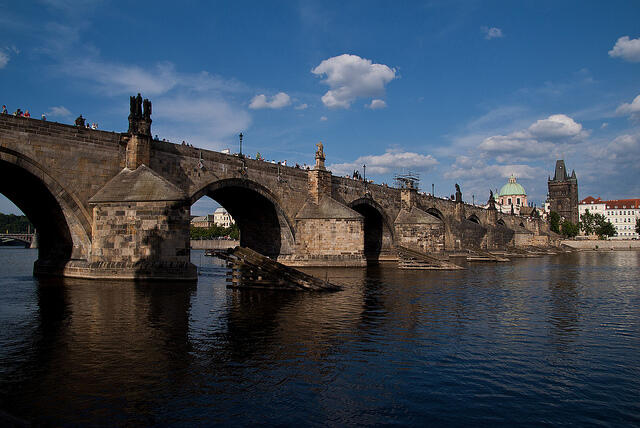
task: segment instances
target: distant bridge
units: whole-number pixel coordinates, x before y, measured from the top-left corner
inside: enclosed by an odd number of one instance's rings
[[[412,188],[399,189],[336,176],[324,168],[325,156],[322,146],[317,149],[315,166],[311,171],[151,139],[150,103],[132,97],[128,133],[107,132],[34,119],[0,115],[0,190],[26,214],[38,230],[39,257],[34,273],[92,278],[170,279],[196,279],[196,271],[190,260],[190,206],[203,196],[210,196],[226,208],[236,221],[241,231],[241,245],[292,266],[358,266],[396,258],[395,247],[399,246],[434,255],[442,255],[466,249],[503,249],[510,247],[550,244],[555,238],[544,221],[496,212],[463,203],[461,195],[454,201],[423,194]]]
[[[10,233],[0,233],[0,242],[5,243],[12,241],[19,241],[23,242],[27,245],[31,245],[33,241],[34,235],[35,234],[29,233],[16,234]]]

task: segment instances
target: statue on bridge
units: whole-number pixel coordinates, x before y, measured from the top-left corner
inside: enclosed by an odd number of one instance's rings
[[[316,164],[315,165],[315,169],[324,170],[325,170],[325,156],[323,150],[323,146],[322,142],[318,142],[316,145],[317,149],[315,155]]]
[[[151,103],[148,99],[144,99],[143,103],[144,109],[143,117],[144,119],[149,121],[151,120],[150,118],[152,111],[152,107]]]
[[[496,210],[494,195],[492,190],[490,188],[490,196],[488,202],[488,209],[492,210]]]
[[[128,133],[133,134],[144,135],[151,136],[150,126],[152,121],[151,118],[151,102],[147,99],[143,99],[139,92],[136,96],[130,96],[130,103],[129,128]],[[144,112],[142,111],[144,106]]]
[[[456,191],[455,196],[455,201],[461,203],[462,201],[462,193],[459,185],[456,182],[455,187]]]

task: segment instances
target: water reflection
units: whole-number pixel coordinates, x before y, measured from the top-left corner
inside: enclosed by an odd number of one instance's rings
[[[387,422],[401,424],[476,424],[480,421],[558,423],[570,414],[579,425],[588,421],[631,421],[639,414],[640,314],[637,309],[640,293],[637,277],[640,261],[636,253],[598,254],[585,253],[514,261],[506,264],[469,264],[466,271],[446,272],[404,271],[382,265],[361,269],[305,269],[309,272],[345,286],[344,291],[326,294],[225,289],[225,267],[194,254],[202,274],[198,285],[126,283],[71,280],[37,281],[9,270],[0,286],[0,321],[8,327],[0,333],[0,408],[29,419],[66,424],[238,424],[373,425]],[[580,410],[585,406],[595,410],[585,419]]]

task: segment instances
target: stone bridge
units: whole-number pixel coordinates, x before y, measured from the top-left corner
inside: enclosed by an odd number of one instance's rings
[[[0,190],[26,214],[38,230],[39,258],[34,267],[34,273],[92,278],[169,279],[196,279],[196,270],[189,260],[190,206],[203,196],[209,196],[226,208],[240,227],[242,244],[291,266],[360,266],[396,257],[394,247],[400,245],[431,254],[442,255],[465,249],[503,249],[514,246],[549,245],[548,226],[540,220],[504,214],[463,203],[460,196],[454,201],[425,195],[410,187],[399,189],[336,176],[324,168],[324,148],[318,146],[315,168],[306,170],[151,139],[151,104],[145,101],[143,113],[139,98],[132,97],[128,133],[118,133],[0,114]]]

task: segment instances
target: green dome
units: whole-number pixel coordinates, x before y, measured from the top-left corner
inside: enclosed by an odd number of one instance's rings
[[[501,188],[498,196],[524,195],[526,196],[525,188],[516,182],[516,178],[513,175],[509,178],[509,182]]]

